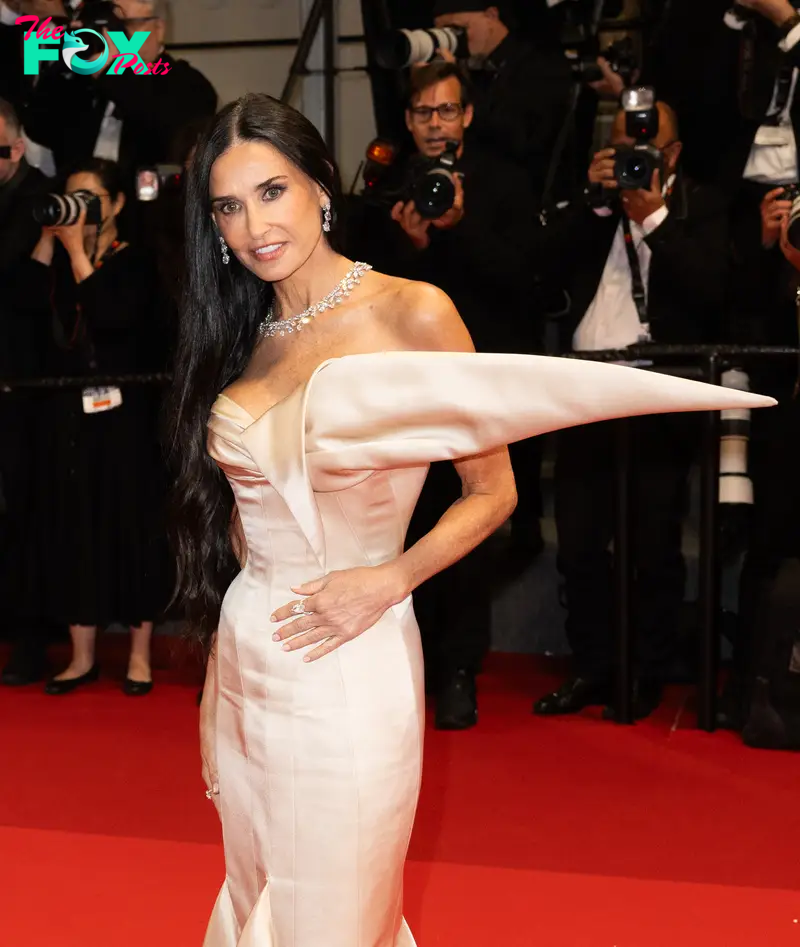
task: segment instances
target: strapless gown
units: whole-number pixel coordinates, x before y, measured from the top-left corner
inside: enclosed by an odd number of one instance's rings
[[[537,434],[602,419],[641,414],[770,405],[770,399],[631,368],[535,356],[406,352],[348,356],[324,362],[306,383],[258,419],[221,394],[209,422],[208,449],[232,485],[248,547],[247,562],[225,596],[217,638],[218,694],[216,738],[226,877],[208,928],[204,947],[413,947],[414,941],[402,915],[403,869],[420,787],[424,713],[422,653],[411,598],[390,609],[372,629],[318,662],[302,663],[303,652],[286,653],[272,639],[271,611],[297,598],[291,588],[335,570],[382,564],[402,554],[406,529],[430,462],[467,456]]]

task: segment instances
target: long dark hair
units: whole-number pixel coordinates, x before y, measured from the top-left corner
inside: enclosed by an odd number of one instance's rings
[[[211,216],[209,182],[213,163],[234,144],[247,141],[267,142],[324,189],[332,201],[333,230],[327,237],[336,250],[339,246],[336,223],[341,207],[341,188],[338,173],[323,141],[313,124],[296,110],[264,94],[249,94],[222,109],[200,140],[188,175],[186,199],[186,282],[168,419],[168,450],[175,476],[171,532],[177,560],[177,582],[174,602],[182,609],[194,636],[207,645],[217,629],[222,599],[237,570],[230,537],[234,497],[225,477],[206,451],[207,426],[212,406],[219,393],[243,373],[257,341],[257,328],[274,294],[272,288],[239,263],[232,253],[229,265],[223,265],[218,234]]]

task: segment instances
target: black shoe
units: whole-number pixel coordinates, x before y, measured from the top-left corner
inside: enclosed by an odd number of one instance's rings
[[[45,677],[46,669],[46,660],[43,654],[31,652],[27,649],[15,648],[9,660],[0,677],[0,684],[13,687],[24,686],[39,682]]]
[[[99,667],[95,664],[87,673],[76,678],[63,680],[50,679],[45,687],[45,693],[49,695],[58,696],[70,693],[79,688],[86,685],[97,682],[99,678]]]
[[[440,730],[464,730],[475,726],[478,718],[475,675],[464,669],[455,672],[439,691],[436,704],[435,727]]]
[[[533,713],[539,715],[561,715],[577,713],[590,706],[601,706],[607,704],[611,697],[611,687],[608,682],[588,680],[580,677],[573,677],[564,682],[558,690],[547,695],[536,701],[533,707]]]
[[[133,697],[145,696],[151,693],[153,686],[153,681],[146,682],[136,681],[126,677],[123,686],[123,691],[125,695]]]
[[[663,692],[663,685],[657,681],[645,679],[635,681],[633,699],[633,716],[636,721],[645,719],[651,715],[661,703]],[[603,720],[615,720],[617,716],[615,701],[611,700],[603,713]]]

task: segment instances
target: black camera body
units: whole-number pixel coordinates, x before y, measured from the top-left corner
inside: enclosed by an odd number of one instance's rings
[[[410,158],[402,172],[393,164],[397,156],[397,150],[389,155],[388,145],[383,145],[386,160],[378,162],[371,159],[371,154],[378,143],[373,143],[368,151],[368,159],[364,174],[365,186],[363,197],[368,204],[384,207],[392,207],[398,202],[406,203],[413,201],[418,212],[423,219],[436,220],[452,209],[456,196],[455,169],[460,142],[449,141],[441,155],[431,159],[417,153]]]
[[[620,189],[625,190],[651,189],[654,172],[658,171],[663,180],[664,158],[663,153],[649,142],[659,133],[659,118],[654,91],[648,88],[626,90],[622,97],[625,119],[626,137],[634,139],[635,145],[615,147],[615,179]]]
[[[80,190],[69,194],[61,195],[53,193],[41,196],[34,201],[33,208],[33,217],[40,224],[44,226],[71,226],[77,222],[84,207],[86,208],[86,214],[85,225],[101,226],[102,220],[102,207],[100,198],[89,190]]]

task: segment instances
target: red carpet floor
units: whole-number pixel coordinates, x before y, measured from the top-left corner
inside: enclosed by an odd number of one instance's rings
[[[497,658],[482,679],[480,727],[464,734],[428,733],[423,794],[407,872],[407,916],[421,947],[800,947],[800,755],[748,751],[730,734],[705,735],[693,730],[680,693],[673,693],[653,721],[623,729],[591,717],[543,721],[529,714],[530,698],[553,680],[530,658]],[[0,947],[198,947],[223,873],[218,823],[202,789],[196,746],[195,689],[163,676],[151,697],[140,701],[123,698],[112,681],[60,700],[35,690],[0,690]]]

